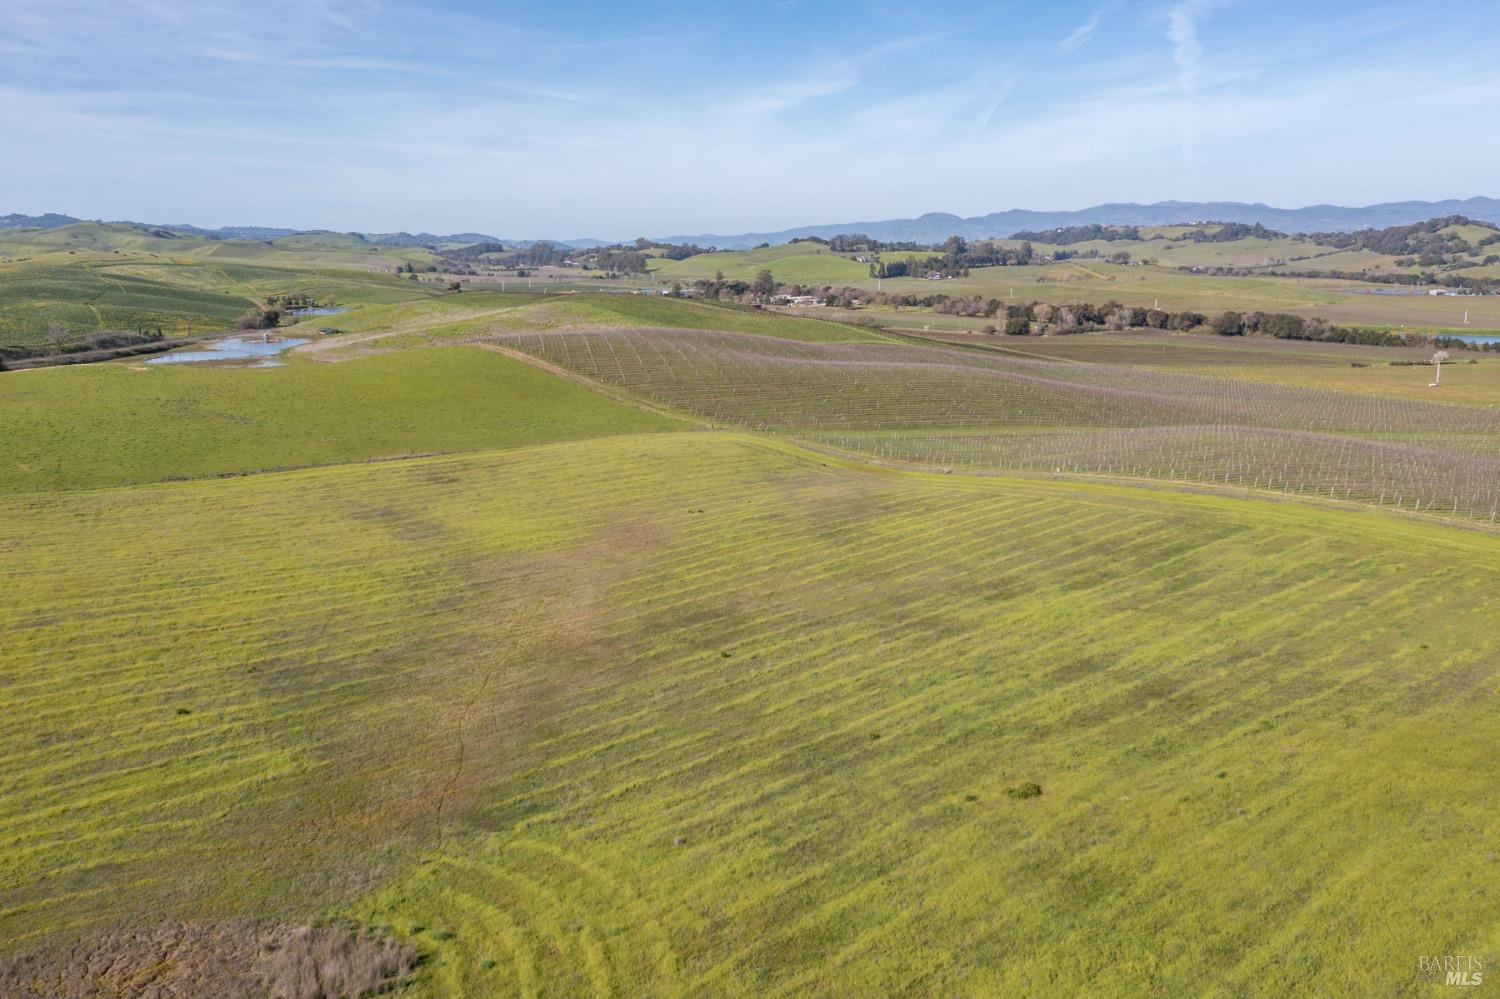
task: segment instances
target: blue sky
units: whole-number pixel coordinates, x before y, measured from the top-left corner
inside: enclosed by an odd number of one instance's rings
[[[1241,199],[1285,206],[1500,194],[1500,5],[1493,2],[1364,3],[1185,0],[1062,3],[824,2],[502,4],[359,0],[2,0],[0,21],[0,211],[60,211],[88,217],[371,230],[484,231],[503,236],[605,237],[756,230],[947,211],[969,216],[1014,207],[1067,210],[1107,201]]]

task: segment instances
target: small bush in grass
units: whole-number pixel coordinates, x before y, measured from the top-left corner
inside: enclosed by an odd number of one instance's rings
[[[1041,786],[1033,782],[1025,782],[1014,787],[1007,788],[1005,792],[1007,796],[1020,800],[1028,799],[1040,796],[1043,792]]]

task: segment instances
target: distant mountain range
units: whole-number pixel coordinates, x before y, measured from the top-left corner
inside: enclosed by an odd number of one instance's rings
[[[1203,221],[1255,223],[1286,233],[1341,232],[1409,224],[1457,214],[1500,224],[1500,199],[1476,197],[1462,200],[1388,202],[1361,207],[1318,205],[1292,209],[1237,202],[1203,202],[1111,203],[1074,211],[1039,211],[1016,209],[968,218],[944,213],[928,213],[917,218],[811,225],[771,232],[658,236],[659,242],[688,243],[723,249],[744,249],[766,243],[774,245],[802,237],[860,233],[885,242],[937,243],[954,234],[969,239],[1002,238],[1017,232],[1085,225],[1164,225]],[[608,245],[608,241],[593,239],[548,240],[500,238],[476,232],[450,234],[398,233],[351,233],[373,244],[399,247],[472,245],[478,243],[502,243],[508,246],[525,246],[540,242],[580,249]],[[270,239],[321,231],[234,225],[212,229],[180,224],[150,227],[211,239]],[[0,216],[0,228],[40,227],[53,228],[83,221],[67,215],[52,213],[34,216],[15,214]]]
[[[1017,209],[968,218],[944,213],[928,213],[917,218],[813,225],[772,232],[682,235],[662,238],[662,242],[685,243],[739,250],[768,242],[773,245],[801,237],[860,233],[885,242],[909,241],[935,244],[954,234],[968,239],[1003,238],[1017,232],[1086,225],[1165,225],[1203,221],[1257,223],[1285,233],[1342,232],[1410,224],[1448,215],[1461,215],[1480,220],[1500,223],[1500,199],[1476,197],[1462,200],[1392,202],[1359,207],[1320,205],[1291,209],[1236,202],[1160,202],[1152,204],[1111,203],[1075,211],[1037,211]]]

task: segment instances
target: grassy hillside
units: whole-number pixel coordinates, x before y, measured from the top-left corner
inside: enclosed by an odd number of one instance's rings
[[[708,254],[677,261],[656,258],[651,261],[652,275],[658,279],[687,281],[710,278],[721,271],[725,278],[753,281],[761,269],[769,269],[779,280],[788,282],[852,284],[868,279],[868,265],[829,251],[817,243],[794,243],[753,250]]]
[[[417,454],[515,446],[614,433],[631,433],[680,427],[679,422],[619,404],[515,360],[476,348],[452,348],[362,359],[338,365],[293,364],[269,369],[114,364],[20,372],[0,377],[0,406],[7,431],[0,439],[0,492],[94,487]]]
[[[229,327],[255,304],[246,296],[221,290],[183,287],[129,273],[115,273],[94,266],[22,263],[0,265],[0,344],[44,344],[50,324],[59,323],[70,332],[82,333],[110,330],[162,329],[165,336],[171,336]]]
[[[439,293],[433,286],[399,280],[393,275],[321,267],[309,262],[294,268],[142,253],[60,253],[0,262],[0,344],[38,344],[46,342],[49,325],[58,322],[72,335],[108,330],[161,329],[168,336],[232,329],[235,320],[268,296],[297,293],[348,306],[419,300]]]
[[[390,267],[399,262],[430,263],[434,255],[422,247],[397,248],[374,245],[352,234],[326,232],[308,233],[270,239],[212,239],[160,228],[124,223],[82,222],[58,228],[0,230],[0,256],[28,256],[51,252],[154,253],[178,256],[234,258],[259,262],[316,266],[362,266]]]
[[[411,261],[423,266],[432,259],[427,250],[398,251],[374,246],[347,234],[319,233],[272,240],[213,240],[127,224],[83,223],[51,229],[0,230],[0,345],[44,343],[49,324],[59,323],[73,334],[122,329],[160,328],[169,336],[223,330],[266,296],[301,292],[344,305],[406,301],[436,295],[439,289],[387,273],[399,263]]]
[[[1086,484],[868,473],[725,433],[623,436],[508,452],[67,494],[0,496],[3,669],[11,709],[0,723],[0,915],[8,954],[109,922],[227,915],[353,914],[413,940],[429,958],[411,994],[966,994],[1198,992],[1206,971],[1226,991],[1366,995],[1408,989],[1416,953],[1494,953],[1500,900],[1482,888],[1497,833],[1495,615],[1500,540],[1381,516]]]
[[[537,294],[469,291],[435,300],[361,311],[339,319],[347,334],[320,346],[319,350],[330,355],[347,355],[370,350],[399,349],[501,338],[521,332],[588,329],[649,328],[728,330],[782,339],[815,342],[879,342],[888,338],[874,330],[856,325],[790,316],[778,312],[649,295],[613,294]]]

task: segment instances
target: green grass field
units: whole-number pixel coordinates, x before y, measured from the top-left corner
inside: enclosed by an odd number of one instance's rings
[[[817,244],[797,243],[752,250],[702,255],[679,261],[656,258],[652,260],[651,275],[658,280],[690,280],[712,278],[717,272],[732,280],[753,281],[761,269],[769,269],[780,281],[815,284],[827,283],[856,284],[868,280],[868,264],[858,263],[847,256],[833,253]]]
[[[4,497],[8,712],[0,760],[7,951],[122,919],[347,912],[413,940],[429,958],[409,994],[750,994],[1246,992],[1364,995],[1407,988],[1417,953],[1494,953],[1500,902],[1484,888],[1493,866],[1494,811],[1496,538],[1348,511],[1097,485],[869,472],[733,434],[626,436],[496,453],[87,492]],[[1006,793],[1030,781],[1044,792],[1028,801]]]
[[[364,358],[339,365],[296,363],[270,369],[112,364],[18,372],[0,379],[0,409],[5,415],[6,434],[0,440],[0,492],[85,488],[432,453],[524,445],[613,433],[631,433],[682,426],[677,421],[619,404],[515,360],[470,346]]]

